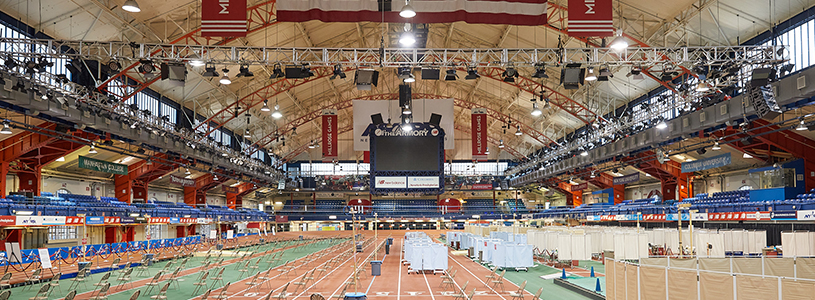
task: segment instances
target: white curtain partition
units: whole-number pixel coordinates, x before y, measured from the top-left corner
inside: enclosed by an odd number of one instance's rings
[[[786,257],[804,257],[815,256],[815,232],[798,231],[794,232],[781,232],[783,256]]]
[[[448,254],[446,245],[437,243],[417,242],[405,243],[405,255],[404,259],[408,261],[412,269],[417,270],[446,270],[448,267]]]
[[[491,256],[493,265],[502,268],[529,268],[533,266],[533,245],[528,245],[514,244],[498,243],[492,252]]]

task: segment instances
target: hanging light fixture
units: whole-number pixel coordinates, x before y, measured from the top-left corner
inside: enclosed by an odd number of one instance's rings
[[[597,177],[596,176],[595,171],[591,171],[590,177],[593,178]]]
[[[417,15],[415,11],[409,3],[409,0],[406,0],[406,3],[401,10],[399,14],[401,17],[406,18],[412,18]]]
[[[489,147],[486,147],[484,154],[487,155],[489,155],[490,154]]]
[[[12,134],[12,131],[11,131],[9,122],[5,121],[7,122],[3,122],[3,127],[4,128],[0,129],[0,134],[4,134],[7,135]]]
[[[594,73],[594,68],[588,68],[588,73],[585,78],[586,81],[593,81],[597,80],[597,76]]]
[[[89,151],[87,152],[90,154],[94,154],[98,153],[96,149],[95,150],[95,146],[93,143],[90,147]]]
[[[271,116],[276,119],[280,119],[283,115],[280,111],[279,109],[279,105],[277,103],[274,107],[275,110],[272,112]]]
[[[141,10],[138,4],[135,0],[126,0],[122,6],[122,9],[129,12],[140,12]]]
[[[520,125],[517,125],[515,135],[518,136],[522,135],[523,134],[520,128]]]
[[[710,90],[710,86],[705,82],[704,81],[700,83],[699,83],[696,88],[695,90],[698,92],[705,92]]]
[[[609,49],[610,48],[615,51],[622,51],[628,48],[629,44],[627,40],[622,36],[622,29],[620,29],[617,35],[612,41],[609,45]]]
[[[808,130],[808,128],[805,124],[805,121],[803,120],[801,120],[799,124],[795,129],[798,131]]]
[[[499,143],[498,147],[499,149],[503,149],[505,147],[504,142],[502,139],[500,141],[499,139]]]
[[[401,127],[402,130],[405,131],[412,131],[413,127],[410,122],[410,117],[406,116],[403,116],[403,121]]]
[[[228,85],[231,84],[231,81],[227,73],[229,72],[229,70],[225,68],[221,71],[225,74],[220,78],[219,82],[224,85]]]
[[[203,60],[195,59],[189,61],[190,66],[195,67],[205,66],[206,65],[204,61]]]
[[[537,103],[535,102],[533,102],[533,108],[531,112],[531,115],[536,117],[541,115],[542,113],[542,112],[539,108]]]
[[[405,32],[404,31],[400,37],[399,42],[402,46],[410,46],[414,45],[416,41],[415,37],[413,33],[409,31]]]
[[[247,129],[249,128],[245,129],[244,136],[243,134],[244,138],[251,138],[251,135],[249,130]]]
[[[187,168],[186,167],[185,175],[190,175],[191,173],[191,171]]]
[[[412,113],[412,112],[409,106],[406,106],[402,108],[402,114],[405,115],[411,115]]]
[[[311,141],[309,145],[308,146],[309,149],[313,149],[317,147],[316,146],[314,142],[315,141]]]
[[[261,109],[260,110],[264,112],[268,112],[271,111],[268,105],[268,100],[264,100],[264,103]]]
[[[717,141],[715,142],[714,143],[714,144],[711,149],[714,150],[721,150],[721,149],[720,145],[718,141]]]

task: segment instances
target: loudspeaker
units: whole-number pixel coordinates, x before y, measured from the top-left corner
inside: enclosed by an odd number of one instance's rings
[[[399,106],[402,107],[406,107],[411,99],[412,95],[411,88],[409,85],[402,84],[404,85],[399,85]]]
[[[583,84],[585,76],[585,69],[581,68],[579,64],[567,64],[566,67],[561,69],[561,82],[565,89],[578,89],[581,84]]]
[[[363,69],[355,71],[355,77],[354,81],[357,86],[358,90],[371,90],[373,86],[377,86],[378,82],[378,78],[379,72],[375,70]]]
[[[748,92],[747,96],[753,106],[758,117],[770,120],[775,118],[782,113],[780,107],[777,103],[772,86],[769,84],[758,86],[753,86],[752,81],[746,84],[746,88]]]
[[[438,69],[424,69],[423,67],[421,77],[424,80],[439,80],[440,76],[440,70]]]
[[[438,114],[432,113],[430,117],[429,123],[436,126],[440,126],[440,123],[442,116]]]
[[[187,71],[185,65],[181,63],[162,63],[160,66],[161,80],[169,80],[170,83],[175,86],[183,86],[186,78]]]
[[[286,66],[285,71],[284,69],[285,77],[285,78],[290,79],[295,79],[304,78],[308,77],[306,71],[300,66]]]
[[[381,113],[377,113],[370,116],[373,124],[376,125],[384,124],[383,118]]]

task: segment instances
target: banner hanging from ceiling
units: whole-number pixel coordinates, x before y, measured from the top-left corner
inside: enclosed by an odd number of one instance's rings
[[[322,151],[323,161],[331,161],[338,158],[338,131],[338,120],[337,110],[324,110],[322,117]]]
[[[81,168],[96,171],[109,173],[121,175],[128,175],[128,165],[114,163],[95,159],[90,158],[83,156],[79,156],[78,161],[78,167]]]
[[[354,151],[369,151],[370,146],[368,129],[373,125],[373,119],[381,120],[386,123],[396,123],[400,122],[402,113],[398,100],[353,100],[353,119]],[[442,116],[439,125],[445,131],[444,141],[444,149],[450,150],[455,148],[454,101],[453,99],[412,99],[412,123],[419,123],[429,122],[432,114],[436,114]]]
[[[568,35],[574,37],[609,37],[614,35],[614,31],[612,15],[612,0],[568,0]]]
[[[180,185],[186,187],[195,187],[195,180],[193,179],[184,178],[173,175],[170,175],[169,178],[170,179],[170,183]]]
[[[615,177],[612,179],[613,183],[613,185],[619,185],[633,183],[639,181],[640,177],[640,173],[633,173],[633,174],[622,176]]]
[[[201,35],[205,37],[245,37],[247,32],[247,0],[202,0],[201,5],[202,14],[201,17]]]
[[[487,135],[487,111],[483,108],[473,108],[471,115],[471,135],[472,159],[482,161],[487,159],[487,154],[486,154],[488,142]]]
[[[468,23],[489,24],[502,24],[528,26],[534,26],[547,24],[547,1],[543,0],[411,0],[410,5],[416,13],[415,17],[410,19],[410,23],[449,23],[463,21]],[[311,20],[319,20],[325,22],[381,22],[394,23],[403,23],[407,21],[398,14],[405,5],[405,1],[346,0],[342,1],[332,0],[277,0],[277,17],[280,22],[303,22]]]

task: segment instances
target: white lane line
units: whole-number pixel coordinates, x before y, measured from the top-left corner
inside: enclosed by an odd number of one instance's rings
[[[398,279],[397,300],[400,300],[401,296],[401,282],[402,272],[401,274],[402,267],[403,251],[402,253],[403,239],[400,239],[400,248],[399,250],[400,254],[400,258],[398,262],[399,266],[398,277]]]
[[[358,270],[353,270],[349,276],[344,280],[343,281],[341,285],[333,292],[332,293],[327,299],[333,299],[333,296],[339,292],[339,291],[345,284],[357,271]],[[368,256],[368,258],[372,255],[373,255],[374,252],[372,251]],[[352,251],[356,251],[356,245],[352,246],[354,247]],[[376,244],[376,242],[375,242],[368,246],[370,246]],[[359,283],[357,280],[357,284]]]
[[[424,272],[422,270],[422,274],[423,276],[425,281],[431,296],[431,299],[434,300],[435,300],[435,297],[430,286],[426,276]]]

